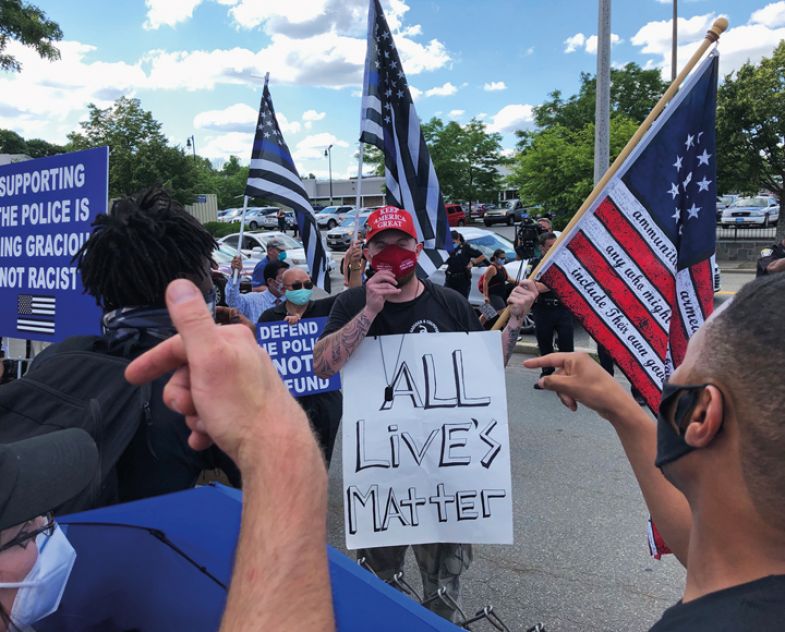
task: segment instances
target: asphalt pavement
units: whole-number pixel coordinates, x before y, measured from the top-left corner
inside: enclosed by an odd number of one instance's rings
[[[474,548],[475,561],[464,577],[464,609],[471,614],[490,604],[511,630],[524,630],[541,621],[549,632],[570,631],[646,630],[658,619],[661,612],[679,599],[685,572],[672,555],[658,562],[649,556],[645,530],[647,514],[640,492],[615,434],[609,424],[585,408],[573,413],[563,407],[552,393],[532,390],[538,373],[520,366],[521,356],[514,356],[506,371],[511,449],[515,544],[510,546],[479,545]],[[341,484],[340,436],[331,468],[328,528],[329,542],[345,552]],[[410,553],[404,576],[419,591],[419,576]],[[492,629],[479,625],[474,630]]]
[[[473,564],[464,577],[464,610],[471,614],[490,604],[510,629],[523,631],[541,621],[548,631],[631,631],[648,629],[666,608],[679,600],[685,577],[683,568],[671,555],[658,562],[649,556],[646,538],[647,513],[639,489],[617,438],[609,424],[584,408],[574,414],[560,404],[553,394],[532,389],[539,373],[519,366],[524,356],[516,355],[506,370],[514,508],[514,546],[475,546]],[[339,438],[330,472],[329,542],[345,552],[341,484],[341,442]],[[754,277],[754,269],[723,270],[720,292],[714,298],[721,303]],[[407,581],[419,590],[421,585],[416,567],[410,554],[405,573]],[[592,340],[580,327],[576,328],[576,347],[594,347]],[[498,225],[493,231],[511,239],[515,228]],[[344,285],[337,268],[332,275],[334,289]],[[532,348],[533,336],[525,336],[520,349]],[[338,263],[344,253],[332,253]],[[474,630],[491,629],[478,624]]]

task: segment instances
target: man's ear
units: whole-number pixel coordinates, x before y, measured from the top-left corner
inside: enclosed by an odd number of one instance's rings
[[[720,390],[713,385],[709,385],[700,393],[698,401],[691,414],[684,435],[685,442],[693,448],[703,448],[709,445],[714,439],[722,426],[724,414],[723,396]]]
[[[416,252],[418,256],[422,251],[424,248],[424,246],[422,242],[418,243],[417,242],[415,252]]]

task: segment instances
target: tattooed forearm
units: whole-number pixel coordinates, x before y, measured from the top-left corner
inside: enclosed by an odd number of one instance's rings
[[[502,332],[502,343],[504,355],[504,365],[506,366],[516,346],[520,330],[520,326],[515,326],[507,325]]]
[[[363,310],[341,329],[318,341],[314,349],[313,364],[316,375],[323,378],[329,377],[340,371],[351,355],[358,347],[370,329],[373,319]]]

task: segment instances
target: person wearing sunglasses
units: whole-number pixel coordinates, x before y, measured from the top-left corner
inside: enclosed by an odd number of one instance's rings
[[[283,272],[282,283],[285,299],[283,303],[267,310],[260,315],[259,322],[275,322],[284,321],[291,325],[299,323],[301,319],[324,317],[328,317],[337,294],[320,299],[312,300],[314,285],[307,272],[299,268],[289,268]],[[342,395],[340,390],[301,396],[296,399],[304,409],[315,432],[326,461],[329,465],[342,414]]]
[[[76,558],[76,553],[54,519],[51,512],[78,495],[94,481],[98,466],[98,453],[96,445],[88,433],[80,429],[73,428],[58,431],[0,446],[0,632],[23,630],[57,610]]]
[[[555,374],[539,379],[544,389],[555,391],[563,403],[574,411],[580,402],[611,422],[622,443],[652,517],[666,545],[688,569],[682,600],[664,612],[652,631],[781,630],[785,616],[785,400],[785,275],[768,275],[752,281],[714,313],[690,339],[685,358],[664,385],[656,425],[625,390],[586,354],[560,353],[523,362],[527,368],[556,368]]]

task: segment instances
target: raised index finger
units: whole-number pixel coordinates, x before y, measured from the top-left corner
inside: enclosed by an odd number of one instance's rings
[[[186,356],[184,344],[180,336],[176,335],[157,345],[132,361],[125,370],[125,377],[131,384],[144,384],[160,377],[186,364]]]
[[[565,362],[571,354],[564,352],[557,352],[545,356],[527,359],[523,363],[524,366],[528,368],[542,368],[546,367],[557,368],[562,368]]]

